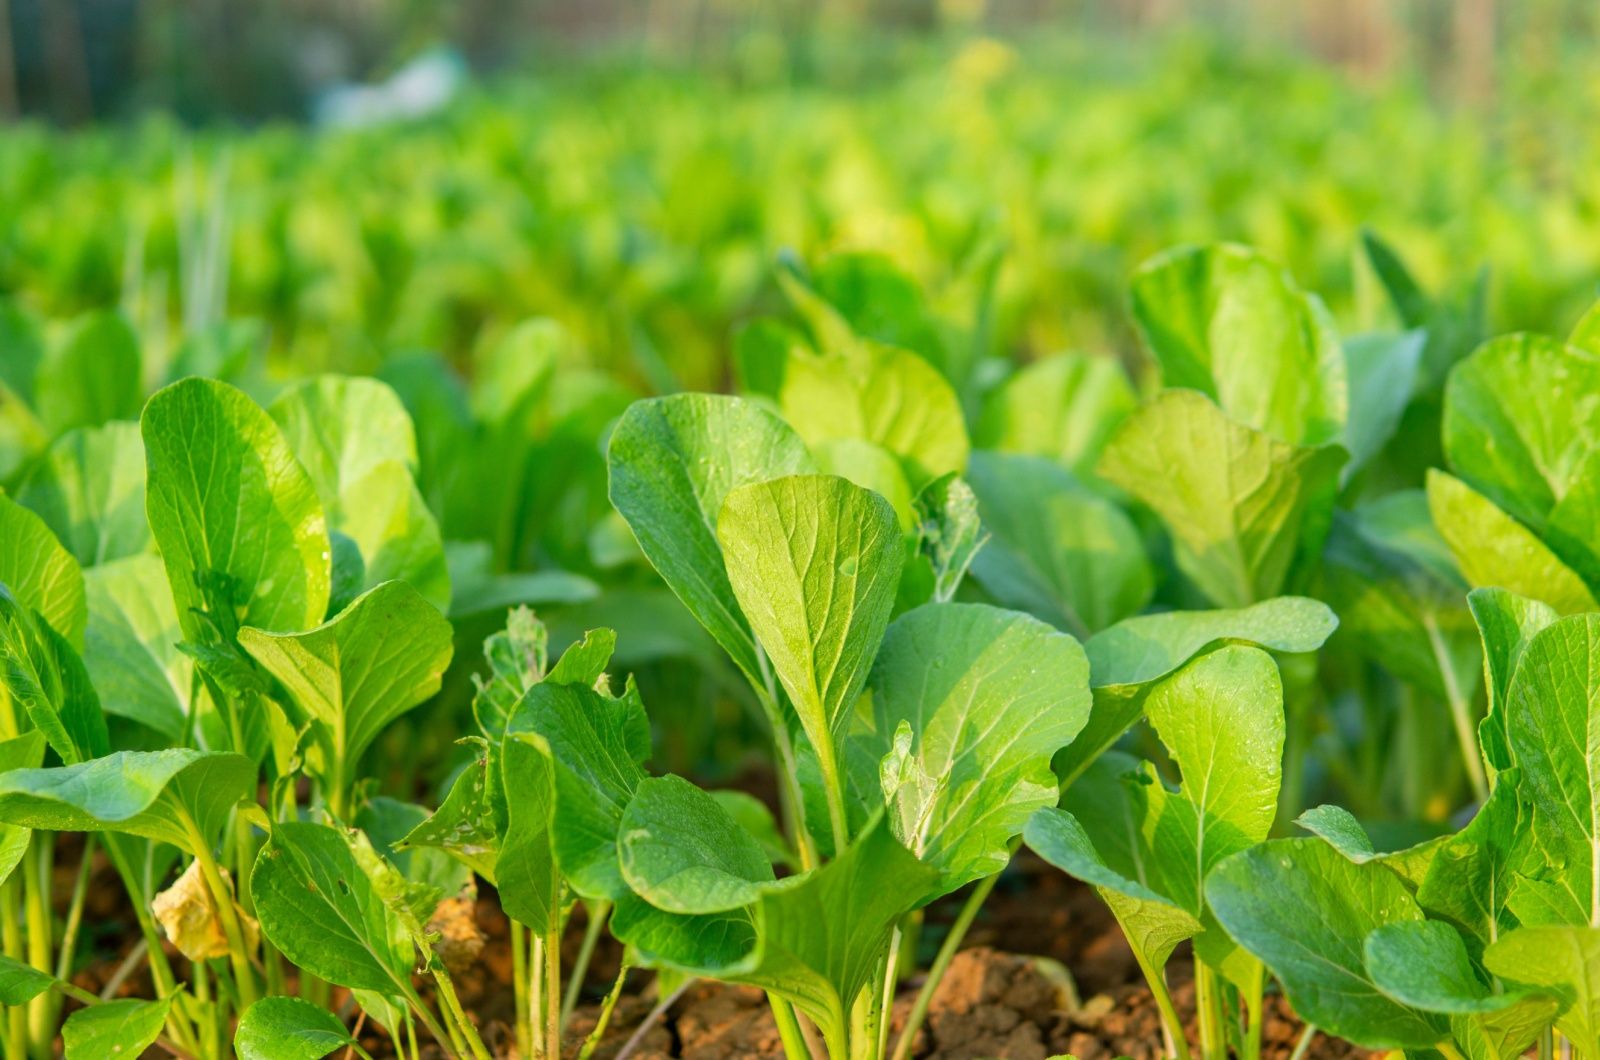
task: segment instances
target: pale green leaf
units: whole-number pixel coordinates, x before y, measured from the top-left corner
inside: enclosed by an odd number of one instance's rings
[[[56,440],[19,489],[17,500],[37,513],[84,568],[145,552],[151,548],[151,535],[145,512],[145,455],[137,423],[115,421],[96,428],[77,428]]]
[[[98,426],[112,420],[131,419],[137,415],[143,394],[138,338],[126,320],[115,313],[94,313],[75,322],[62,340],[51,347],[38,365],[34,382],[35,406],[42,421],[54,436],[73,428]]]
[[[1306,810],[1295,820],[1295,824],[1328,843],[1338,853],[1355,865],[1378,864],[1392,871],[1413,890],[1422,885],[1438,853],[1450,837],[1436,837],[1398,851],[1377,852],[1365,828],[1354,815],[1338,806],[1322,805]]]
[[[728,493],[738,487],[814,468],[804,442],[780,419],[749,400],[708,395],[682,394],[634,403],[615,428],[609,446],[610,498],[632,529],[643,552],[677,596],[726,651],[750,681],[759,687],[764,681],[754,636],[735,598],[717,536],[717,522]]]
[[[1558,620],[1556,611],[1543,602],[1526,598],[1504,589],[1490,587],[1472,590],[1466,598],[1480,632],[1489,708],[1478,730],[1480,743],[1486,764],[1495,771],[1509,768],[1512,764],[1509,737],[1505,727],[1512,679],[1523,652],[1536,633]]]
[[[1134,315],[1146,343],[1160,367],[1165,386],[1196,389],[1214,398],[1231,419],[1291,445],[1317,445],[1340,440],[1349,401],[1346,361],[1330,316],[1318,298],[1301,291],[1287,272],[1248,247],[1220,244],[1201,247],[1179,247],[1141,264],[1132,281]]]
[[[1111,357],[1068,354],[1046,357],[1021,369],[988,395],[975,431],[975,444],[985,449],[1047,457],[1080,475],[1091,474],[1103,448],[1118,425],[1138,404],[1122,365]]]
[[[1415,390],[1426,339],[1426,331],[1417,329],[1395,334],[1371,334],[1352,337],[1344,345],[1349,377],[1350,401],[1343,442],[1350,454],[1350,461],[1343,471],[1346,481],[1357,470],[1378,454],[1394,435]]]
[[[239,631],[240,644],[284,685],[304,718],[313,722],[313,733],[329,757],[323,768],[341,771],[345,783],[364,750],[391,721],[436,693],[453,651],[452,629],[448,621],[414,589],[402,582],[388,582],[362,595],[338,616],[305,633],[274,633],[246,626]]]
[[[240,623],[268,630],[301,630],[323,621],[329,599],[331,550],[323,511],[314,487],[272,419],[242,392],[218,382],[189,377],[152,395],[141,418],[147,461],[147,512],[152,533],[165,563],[180,623],[188,640],[204,643],[206,629],[197,612],[206,609],[196,577],[221,575],[227,578]]]
[[[186,722],[193,677],[193,659],[176,647],[182,637],[162,561],[153,554],[140,554],[90,568],[85,574],[88,614],[83,660],[106,712],[136,721],[174,741],[180,740]]]
[[[1336,446],[1295,446],[1233,420],[1204,395],[1191,390],[1168,390],[1128,417],[1110,442],[1099,465],[1100,474],[1154,509],[1172,535],[1177,566],[1215,605],[1241,608],[1283,592],[1299,556],[1316,554],[1326,530],[1344,452]]]
[[[1517,982],[1558,992],[1568,1006],[1556,1022],[1557,1029],[1570,1038],[1580,1055],[1596,1055],[1600,1050],[1600,928],[1586,926],[1537,926],[1520,928],[1502,937],[1485,951],[1484,962],[1490,972]]]
[[[948,890],[1002,869],[1009,860],[1011,842],[1036,810],[1055,803],[1058,790],[1050,759],[1080,731],[1089,713],[1088,664],[1081,647],[1071,638],[1030,617],[978,604],[929,604],[900,616],[890,626],[871,672],[870,683],[880,754],[886,754],[881,778],[892,830],[903,845],[942,874],[941,886]],[[901,725],[906,727],[905,747],[891,748],[889,743]]]
[[[87,615],[83,577],[79,564],[62,545],[38,515],[0,493],[0,581],[22,605],[42,615],[53,628],[75,646],[82,645]]]

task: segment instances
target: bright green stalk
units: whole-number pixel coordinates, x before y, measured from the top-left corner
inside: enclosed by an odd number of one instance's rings
[[[1178,1060],[1190,1060],[1190,1053],[1182,1021],[1177,1013],[1167,986],[1164,970],[1150,965],[1136,947],[1134,955],[1156,1002],[1162,1018],[1163,1031],[1173,1056]]]
[[[1307,1023],[1291,1055],[1290,1060],[1304,1060],[1308,1053],[1310,1045],[1318,1029],[1315,1024]]]
[[[875,1057],[882,1058],[887,1054],[889,1029],[892,1018],[892,1010],[898,979],[898,971],[901,952],[901,928],[897,925],[892,931],[879,1006],[879,1017],[876,1029]]]
[[[470,1021],[461,1005],[452,981],[449,975],[439,970],[434,970],[433,975],[447,1017],[459,1027],[461,1037],[466,1048],[476,1060],[492,1060],[474,1024]]]
[[[588,905],[589,916],[581,946],[568,979],[560,1010],[560,1025],[565,1029],[577,1004],[593,954],[612,908],[612,904],[609,900],[599,899]]]
[[[1249,988],[1245,993],[1244,1002],[1249,1023],[1241,1037],[1243,1044],[1242,1060],[1259,1060],[1261,1053],[1261,1046],[1263,1015],[1263,997],[1265,977],[1264,967],[1258,965]]]
[[[95,837],[93,833],[84,833],[84,843],[57,955],[55,977],[65,983],[70,977],[76,953],[77,938],[80,930],[93,858]],[[46,995],[49,999],[47,1026],[53,1029],[57,1023],[60,1013],[62,995],[53,991]]]
[[[768,991],[768,998],[787,1060],[813,1060],[811,1050],[807,1047],[792,1006],[787,1001]]]
[[[630,968],[626,961],[623,961],[615,980],[603,1003],[595,1025],[580,1049],[577,1060],[589,1060],[598,1046],[606,1029]]]
[[[185,821],[197,859],[212,894],[230,951],[229,956],[239,994],[239,1007],[241,1012],[248,1008],[259,996],[243,931],[235,910],[233,893],[224,880],[208,843],[196,824],[185,815]]]
[[[22,879],[27,935],[28,964],[49,975],[53,970],[53,924],[49,905],[52,886],[51,878],[53,838],[50,834],[36,831],[31,836],[19,869]],[[54,1030],[51,1020],[52,1001],[49,992],[34,998],[28,1005],[29,1055],[37,1060],[50,1060]]]
[[[528,937],[524,927],[513,919],[509,923],[513,964],[513,987],[515,1015],[515,1035],[519,1054],[531,1058],[534,1054],[532,1027],[530,1017],[528,979]]]
[[[4,952],[7,957],[25,963],[25,949],[20,930],[19,894],[21,882],[14,874],[0,890],[0,931],[3,935]],[[28,1012],[24,1006],[6,1008],[5,1055],[23,1058],[28,1052]]]
[[[545,1014],[545,1041],[546,1057],[550,1060],[559,1060],[561,1053],[561,1042],[560,951],[561,931],[559,923],[551,927],[544,940],[544,978],[542,989]]]
[[[1196,979],[1196,1001],[1202,1054],[1205,1060],[1227,1060],[1226,1032],[1223,1023],[1221,996],[1221,982],[1214,970],[1202,962],[1197,961],[1195,965]]]

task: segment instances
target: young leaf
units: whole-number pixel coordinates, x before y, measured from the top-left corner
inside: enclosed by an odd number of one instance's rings
[[[241,623],[267,630],[297,630],[312,627],[325,617],[330,587],[330,547],[324,515],[313,485],[270,416],[243,393],[223,383],[191,377],[168,386],[151,397],[140,420],[147,458],[147,512],[151,530],[166,566],[181,625],[188,640],[204,644],[207,631],[200,614],[207,606],[198,581],[209,576],[226,578]]]
[[[913,493],[942,474],[964,472],[969,446],[961,405],[950,385],[928,361],[909,351],[856,339],[818,354],[791,348],[778,401],[784,417],[807,443],[814,448],[842,438],[868,441],[893,454],[901,463]]]
[[[1187,390],[1165,391],[1125,420],[1101,457],[1099,473],[1155,510],[1172,534],[1178,568],[1213,602],[1224,607],[1243,607],[1282,592],[1297,556],[1318,553],[1327,524],[1344,452],[1336,446],[1294,446],[1233,420],[1206,396]]]
[[[283,822],[275,825],[254,866],[250,883],[262,932],[289,959],[312,974],[339,985],[391,995],[408,993],[415,952],[399,915],[387,905],[352,852],[349,842],[333,827],[311,823]]]
[[[734,593],[814,747],[832,756],[834,739],[861,689],[888,622],[904,553],[894,511],[881,496],[832,476],[794,476],[739,488],[729,493],[717,525]]]
[[[1506,723],[1513,760],[1518,764],[1532,809],[1532,829],[1551,868],[1535,886],[1526,882],[1524,888],[1537,891],[1547,909],[1536,916],[1527,914],[1528,906],[1512,905],[1522,922],[1589,924],[1600,922],[1600,891],[1594,875],[1600,871],[1600,825],[1594,809],[1600,802],[1600,615],[1590,614],[1561,619],[1535,635],[1524,651],[1511,685]]]
[[[356,1042],[336,1015],[313,1003],[296,997],[276,996],[257,1000],[241,1017],[234,1037],[234,1046],[241,1060],[319,1060],[340,1048],[356,1046]]]
[[[436,692],[454,650],[451,624],[414,589],[402,582],[389,582],[368,591],[332,620],[303,633],[273,633],[249,627],[239,629],[240,644],[284,685],[304,716],[315,723],[312,732],[326,754],[325,774],[347,784],[362,753],[389,723]]]
[[[105,711],[137,722],[175,743],[181,740],[188,712],[194,665],[192,658],[177,647],[182,637],[162,561],[153,554],[140,554],[90,568],[85,574],[88,614],[83,661]]]
[[[1468,594],[1467,601],[1480,632],[1488,697],[1488,712],[1477,730],[1487,766],[1497,771],[1509,768],[1512,763],[1506,722],[1511,682],[1523,651],[1538,632],[1556,621],[1559,616],[1554,609],[1539,601],[1525,598],[1502,588],[1477,588]]]
[[[359,547],[365,574],[360,586],[366,589],[389,580],[405,581],[442,611],[450,605],[450,581],[440,530],[413,480],[419,458],[411,419],[394,391],[375,379],[325,375],[304,381],[281,394],[268,409],[317,490],[331,530],[347,535]]]
[[[1366,830],[1356,818],[1342,807],[1323,805],[1305,811],[1293,823],[1322,839],[1340,855],[1356,865],[1377,864],[1390,870],[1414,890],[1422,885],[1440,849],[1451,838],[1443,836],[1427,840],[1403,850],[1381,853],[1376,851]]]
[[[1600,1049],[1600,929],[1590,926],[1533,926],[1520,928],[1500,938],[1484,952],[1484,963],[1490,972],[1516,982],[1549,989],[1563,996],[1567,1009],[1556,1021],[1557,1029],[1568,1037],[1583,1055],[1595,1055]]]
[[[684,394],[634,403],[618,424],[609,441],[610,497],[637,537],[640,547],[669,586],[757,688],[764,682],[754,636],[735,598],[715,530],[726,496],[736,487],[811,470],[814,466],[803,441],[782,421],[753,402],[728,397]]]
[[[1012,842],[1035,811],[1057,801],[1057,785],[1049,761],[1082,727],[1089,713],[1088,663],[1078,643],[1033,618],[980,604],[926,604],[891,623],[871,672],[870,684],[882,765],[882,784],[892,831],[901,843],[942,874],[941,887],[950,890],[1005,867]]]
[[[1474,587],[1497,586],[1546,603],[1563,615],[1600,609],[1592,589],[1534,533],[1462,481],[1434,468],[1427,475],[1427,491],[1434,524],[1448,543],[1468,584]]]
[[[743,829],[710,794],[677,776],[642,779],[623,813],[617,844],[622,875],[634,892],[652,905],[667,912],[691,915],[726,912],[755,903],[774,878],[770,862],[756,839]]]
[[[114,313],[96,313],[76,321],[62,341],[51,348],[39,364],[34,382],[35,404],[41,419],[54,436],[76,427],[97,426],[112,420],[131,419],[137,415],[142,395],[140,355],[137,336],[124,318]]]
[[[198,841],[213,842],[234,806],[254,789],[256,774],[255,765],[242,755],[184,749],[143,752],[118,752],[80,764],[38,769],[19,769],[0,774],[0,820],[36,829],[59,831],[120,831],[167,843],[193,854]]]
[[[513,739],[528,739],[547,755],[551,764],[556,816],[551,832],[558,865],[574,890],[585,897],[617,899],[628,891],[619,866],[617,842],[624,811],[645,774],[640,764],[650,753],[648,720],[631,684],[622,698],[612,698],[589,687],[541,682],[529,690],[507,726],[507,749]],[[508,797],[514,793],[508,777]]]
[[[1081,477],[1091,474],[1106,443],[1121,421],[1134,410],[1138,402],[1122,366],[1112,357],[1065,354],[1047,357],[1022,368],[987,396],[975,433],[975,443],[981,448],[1050,458]]]
[[[1305,597],[1282,597],[1239,609],[1159,613],[1127,619],[1090,638],[1083,646],[1090,663],[1094,701],[1089,720],[1082,732],[1056,760],[1056,771],[1066,786],[1138,719],[1149,685],[1179,669],[1200,652],[1228,642],[1253,644],[1281,654],[1316,651],[1339,624],[1328,605]]]
[[[57,439],[20,488],[16,499],[39,515],[82,566],[88,567],[148,551],[152,542],[145,514],[145,455],[137,424],[117,421],[97,428],[78,428]]]
[[[1343,345],[1348,365],[1350,396],[1348,421],[1345,427],[1344,444],[1352,457],[1342,473],[1345,480],[1379,453],[1394,435],[1416,388],[1427,332],[1417,329],[1395,334],[1373,334],[1352,337]]]
[[[108,1001],[81,1009],[70,1015],[61,1029],[66,1060],[102,1060],[107,1057],[120,1056],[137,1057],[152,1045],[160,1035],[173,1001],[170,996],[155,1002],[129,998]]]
[[[1317,446],[1340,439],[1348,405],[1346,361],[1330,316],[1318,298],[1300,291],[1286,271],[1245,247],[1222,244],[1172,249],[1142,264],[1132,280],[1134,315],[1146,344],[1160,364],[1164,386],[1196,389],[1214,399],[1230,419],[1294,446]]]
[[[82,644],[87,615],[82,574],[79,565],[38,516],[4,495],[0,495],[0,581],[23,606],[42,615],[54,629],[76,647]]]
[[[26,1005],[29,1001],[51,989],[59,981],[54,977],[12,957],[0,955],[0,1005],[13,1008]]]
[[[1206,879],[1206,895],[1218,920],[1235,941],[1262,961],[1278,977],[1295,1012],[1307,1021],[1366,1048],[1428,1049],[1444,1039],[1448,1030],[1445,1019],[1395,1002],[1379,990],[1366,969],[1363,946],[1369,933],[1385,924],[1422,919],[1422,913],[1398,876],[1378,864],[1353,864],[1319,839],[1268,840],[1219,862]]]
[[[1143,609],[1154,589],[1154,576],[1138,529],[1119,506],[1082,485],[1067,471],[1040,457],[978,452],[972,455],[968,476],[978,498],[983,525],[994,535],[973,561],[973,577],[1001,604],[1022,609],[1076,636],[1085,637]]]

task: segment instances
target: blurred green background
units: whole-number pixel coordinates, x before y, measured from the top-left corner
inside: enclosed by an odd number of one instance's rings
[[[1600,6],[1575,0],[1357,0],[1339,5],[1258,0],[830,0],[469,0],[453,4],[398,0],[0,0],[0,115],[21,119],[0,132],[0,292],[48,319],[119,305],[136,325],[157,379],[189,337],[233,320],[228,344],[256,344],[297,371],[372,370],[394,354],[430,347],[458,362],[530,315],[558,319],[592,360],[651,390],[725,385],[730,339],[740,322],[780,304],[771,265],[785,248],[810,261],[844,249],[888,254],[955,319],[983,311],[993,349],[1023,360],[1067,348],[1129,353],[1124,283],[1139,260],[1176,242],[1227,239],[1255,244],[1327,298],[1347,327],[1372,326],[1383,305],[1354,261],[1360,226],[1379,229],[1433,286],[1464,285],[1488,265],[1495,327],[1564,329],[1594,294],[1600,256],[1600,67],[1593,60]]]

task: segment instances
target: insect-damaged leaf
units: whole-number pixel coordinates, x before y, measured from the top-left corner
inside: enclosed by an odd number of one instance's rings
[[[147,458],[147,516],[166,569],[186,639],[203,644],[206,630],[199,613],[207,608],[197,578],[223,578],[228,586],[241,623],[269,630],[301,630],[315,625],[325,617],[330,591],[330,545],[323,511],[312,483],[272,419],[245,394],[225,383],[190,377],[152,395],[140,420]]]
[[[889,628],[871,672],[870,684],[882,765],[881,779],[894,835],[924,862],[937,868],[948,891],[1005,867],[1011,844],[1034,811],[1057,801],[1056,779],[1050,768],[1051,757],[1080,731],[1089,713],[1088,664],[1078,642],[1032,617],[979,604],[929,604],[898,617]]]
[[[626,412],[610,438],[609,455],[611,501],[627,521],[646,556],[679,598],[726,651],[753,685],[763,681],[755,638],[734,596],[717,536],[717,522],[727,495],[737,487],[812,470],[814,465],[802,439],[776,416],[749,400],[709,395],[683,394],[637,402]]]

